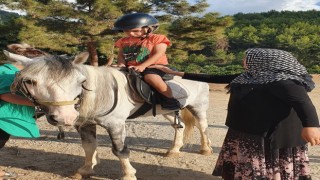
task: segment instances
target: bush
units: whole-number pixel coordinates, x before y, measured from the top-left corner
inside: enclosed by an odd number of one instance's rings
[[[313,65],[312,67],[307,69],[310,74],[320,74],[320,65]]]

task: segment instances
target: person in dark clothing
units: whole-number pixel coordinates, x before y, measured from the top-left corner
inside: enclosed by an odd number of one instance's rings
[[[228,180],[239,179],[296,179],[307,180],[311,179],[309,164],[309,159],[307,155],[308,148],[307,144],[308,142],[312,145],[320,145],[320,137],[319,122],[315,107],[312,102],[307,93],[311,91],[314,87],[314,83],[311,76],[307,73],[306,68],[299,63],[297,59],[288,52],[276,49],[254,48],[247,50],[244,60],[245,72],[239,75],[223,76],[219,76],[204,74],[196,74],[172,71],[168,68],[159,66],[152,66],[158,68],[165,72],[180,76],[186,79],[216,83],[230,83],[229,88],[230,96],[226,121],[226,125],[229,127],[216,164],[212,174]]]

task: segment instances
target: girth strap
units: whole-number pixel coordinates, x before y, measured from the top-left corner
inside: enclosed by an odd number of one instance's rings
[[[140,108],[127,118],[128,119],[133,119],[145,114],[147,112],[152,108],[152,104],[150,104],[146,102],[140,107]]]

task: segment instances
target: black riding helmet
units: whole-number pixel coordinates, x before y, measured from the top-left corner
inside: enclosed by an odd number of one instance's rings
[[[115,23],[114,22],[114,26],[113,30],[123,31],[126,30],[137,28],[148,27],[150,28],[150,32],[149,33],[154,31],[159,27],[159,23],[157,19],[152,16],[148,14],[142,13],[131,13],[133,14],[128,14],[124,15],[117,19]]]

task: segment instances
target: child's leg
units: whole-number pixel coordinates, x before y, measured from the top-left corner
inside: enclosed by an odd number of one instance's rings
[[[161,94],[162,94],[161,103],[162,109],[171,110],[179,110],[181,107],[181,105],[179,101],[174,98],[173,97],[171,89],[163,80],[161,76],[155,73],[149,73],[151,74],[145,73],[144,76],[144,80],[158,92]]]
[[[3,148],[7,141],[9,140],[10,136],[10,135],[1,129],[0,130],[0,149]]]
[[[172,93],[171,89],[163,80],[159,75],[155,74],[148,74],[144,75],[144,80],[158,92],[165,96],[165,97],[172,98]]]

